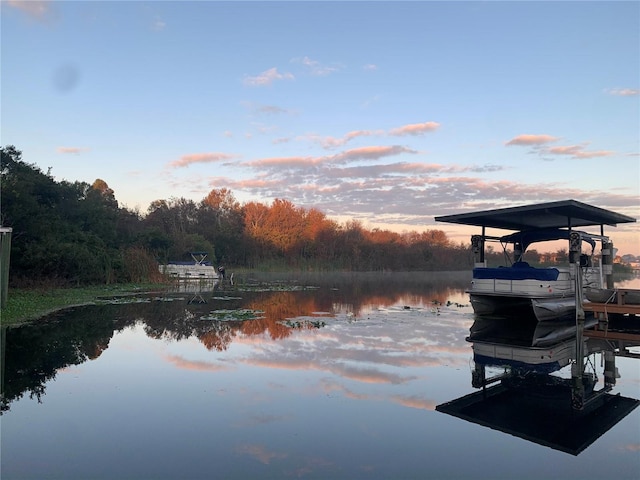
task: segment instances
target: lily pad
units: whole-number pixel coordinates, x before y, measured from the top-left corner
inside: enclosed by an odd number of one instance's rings
[[[224,309],[219,310],[215,310],[206,315],[200,317],[201,320],[228,321],[238,321],[253,320],[263,318],[264,311],[245,309],[238,309],[234,310]]]

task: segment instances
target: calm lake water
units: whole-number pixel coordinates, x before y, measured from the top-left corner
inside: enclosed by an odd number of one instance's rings
[[[301,277],[236,278],[236,285],[120,299],[57,313],[36,324],[3,330],[2,356],[1,479],[103,479],[320,478],[324,479],[479,478],[560,478],[567,479],[636,478],[640,470],[640,407],[620,415],[625,406],[598,409],[581,417],[563,409],[572,401],[566,382],[571,380],[570,365],[550,375],[554,381],[518,389],[514,403],[502,395],[499,406],[483,413],[487,401],[461,407],[454,402],[470,394],[482,395],[483,389],[472,386],[472,376],[477,369],[469,336],[475,319],[465,292],[469,274],[392,274]],[[640,360],[618,356],[614,358],[618,374],[609,395],[640,399]],[[597,374],[596,390],[604,387],[605,354],[589,356],[589,365]],[[571,418],[570,432],[557,431],[566,419]],[[505,370],[487,366],[487,375]],[[586,439],[576,447],[574,436]],[[535,432],[525,423],[537,424]]]

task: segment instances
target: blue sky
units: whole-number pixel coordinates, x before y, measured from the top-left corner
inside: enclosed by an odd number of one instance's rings
[[[434,216],[549,201],[573,199],[640,218],[640,2],[184,2],[162,1],[59,2],[2,0],[1,143],[21,149],[24,160],[50,170],[56,180],[107,181],[121,205],[146,211],[151,200],[182,197],[200,201],[212,188],[229,188],[239,201],[286,199],[299,206],[317,208],[339,221],[358,219],[366,226],[402,231],[438,228],[446,231],[454,240],[468,242],[472,230],[434,222]],[[640,227],[637,223],[606,230],[622,253],[640,254]]]

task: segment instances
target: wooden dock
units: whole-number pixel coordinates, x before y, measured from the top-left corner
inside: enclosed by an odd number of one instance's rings
[[[630,289],[616,289],[617,294],[615,301],[606,303],[588,302],[583,305],[583,310],[586,311],[593,312],[597,318],[607,319],[606,318],[608,314],[636,315],[640,315],[640,303],[637,302],[640,297],[640,290]]]
[[[586,337],[620,341],[626,343],[630,342],[636,345],[640,344],[640,322],[635,321],[640,314],[640,290],[634,289],[615,289],[615,296],[611,302],[600,303],[598,302],[590,302],[583,304],[584,311],[592,312],[599,322],[594,329],[588,329],[584,331],[584,336]],[[626,325],[621,328],[615,328],[616,320],[624,321]],[[634,323],[629,325],[629,320]]]

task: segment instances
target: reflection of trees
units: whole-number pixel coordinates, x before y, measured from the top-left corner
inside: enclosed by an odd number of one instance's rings
[[[337,307],[351,312],[355,315],[359,314],[363,308],[373,305],[386,307],[403,302],[415,305],[420,304],[445,303],[454,292],[463,290],[468,287],[470,277],[467,272],[402,272],[384,273],[372,272],[362,273],[353,272],[333,274],[291,274],[287,280],[304,285],[313,285],[320,288],[314,295],[317,305],[309,311],[333,311]]]
[[[452,277],[441,274],[360,274],[293,276],[280,282],[290,288],[285,291],[233,291],[238,298],[223,300],[212,298],[220,292],[200,292],[208,303],[189,303],[187,297],[177,296],[137,303],[79,307],[55,314],[32,325],[8,328],[3,356],[4,381],[1,410],[8,410],[11,402],[27,393],[39,400],[45,392],[45,384],[55,377],[58,369],[96,359],[108,346],[114,332],[138,323],[150,338],[175,341],[196,337],[208,350],[226,351],[237,335],[256,336],[267,334],[274,340],[287,338],[293,331],[283,321],[325,312],[331,314],[347,311],[357,315],[362,309],[372,305],[388,306],[404,301],[413,304],[445,303],[453,289],[464,290],[469,279],[463,274]],[[212,310],[250,309],[256,311],[257,319],[224,321],[206,319]],[[312,289],[291,288],[295,285],[316,287]],[[249,283],[245,278],[242,285]]]
[[[40,401],[45,392],[45,384],[55,378],[57,370],[97,358],[107,347],[115,329],[124,327],[116,322],[111,309],[93,306],[73,309],[56,314],[34,325],[7,328],[3,356],[3,385],[1,409],[7,411],[11,402],[22,397],[26,393]]]
[[[198,335],[199,339],[208,350],[212,350],[223,351],[227,350],[232,341],[235,336],[236,328],[228,323],[216,322],[218,321],[209,323],[209,330]]]
[[[286,319],[309,315],[320,310],[325,311],[331,311],[331,301],[319,291],[299,291],[293,292],[292,291],[273,292],[261,298],[257,298],[250,302],[247,308],[264,311],[263,317],[254,321],[246,322],[242,325],[242,332],[247,335],[258,335],[269,332],[271,338],[276,339],[286,338],[291,333],[291,329],[280,322]]]

